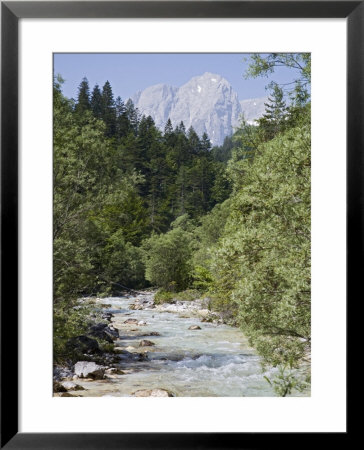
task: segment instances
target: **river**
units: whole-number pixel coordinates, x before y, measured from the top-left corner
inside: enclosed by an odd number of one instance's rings
[[[131,361],[120,356],[120,362],[113,366],[122,370],[125,374],[118,375],[114,374],[103,380],[96,381],[76,380],[86,389],[76,393],[83,396],[129,396],[137,390],[158,388],[170,391],[175,396],[198,397],[213,396],[252,397],[275,396],[274,391],[264,377],[273,375],[274,369],[262,373],[259,357],[249,345],[247,339],[241,331],[228,325],[203,322],[197,317],[189,317],[185,314],[163,311],[152,308],[137,310],[130,309],[130,305],[135,301],[137,297],[127,296],[107,298],[99,300],[104,306],[104,311],[113,312],[112,324],[119,332],[120,338],[114,342],[115,346],[136,354],[142,352],[147,356],[144,360]],[[124,324],[126,320],[131,318],[146,322],[146,325]],[[144,339],[152,341],[155,345],[148,347],[139,347],[140,341]],[[201,329],[189,330],[192,325],[198,325]],[[151,332],[158,332],[161,336],[150,336]]]

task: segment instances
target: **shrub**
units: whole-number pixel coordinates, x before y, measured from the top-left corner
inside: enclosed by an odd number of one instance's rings
[[[173,292],[166,291],[161,289],[162,290],[158,290],[154,297],[154,303],[157,304],[170,303],[174,298],[175,294],[171,293]]]
[[[178,291],[187,288],[191,280],[191,266],[192,244],[193,237],[191,233],[180,228],[176,228],[164,234],[158,235],[154,235],[144,243],[145,255],[144,261],[146,269],[145,276],[153,285],[161,287],[166,291],[170,291],[174,289]]]

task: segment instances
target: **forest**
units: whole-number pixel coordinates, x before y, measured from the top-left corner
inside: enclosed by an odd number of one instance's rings
[[[59,363],[71,357],[66,344],[69,339],[82,333],[86,325],[76,300],[84,296],[111,296],[130,289],[152,289],[156,291],[155,302],[170,302],[177,296],[188,298],[208,297],[210,310],[218,312],[226,323],[241,329],[261,357],[262,364],[279,368],[278,377],[268,380],[281,396],[295,389],[304,389],[310,382],[311,305],[310,296],[311,220],[310,196],[311,152],[310,54],[275,54],[251,56],[247,77],[273,76],[276,68],[282,66],[292,68],[298,75],[292,84],[285,87],[271,81],[265,113],[253,126],[242,118],[240,125],[219,147],[212,147],[208,135],[198,136],[192,127],[187,130],[182,122],[174,127],[169,119],[163,131],[158,130],[151,116],[142,116],[130,100],[115,99],[110,82],[91,88],[86,77],[80,82],[77,100],[67,99],[62,92],[63,78],[59,75],[54,79],[53,182],[53,252],[54,360]],[[294,368],[307,367],[305,380],[295,378]]]

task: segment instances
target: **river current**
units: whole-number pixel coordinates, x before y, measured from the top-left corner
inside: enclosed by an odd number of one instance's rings
[[[105,305],[105,310],[113,313],[112,325],[119,330],[120,337],[114,345],[136,353],[143,351],[146,355],[145,360],[131,361],[120,356],[120,362],[115,366],[122,370],[124,374],[98,381],[77,380],[87,390],[76,392],[83,396],[129,396],[137,390],[158,388],[168,390],[176,396],[195,397],[215,396],[250,397],[275,396],[273,389],[263,376],[273,376],[274,368],[262,374],[259,357],[249,345],[247,339],[241,331],[227,325],[203,322],[197,317],[187,317],[181,313],[160,311],[155,309],[133,310],[129,308],[135,298],[130,296],[106,298],[100,301]],[[146,325],[128,325],[123,322],[130,318],[146,322]],[[139,344],[142,339],[147,339],[153,342],[155,346],[139,348]],[[202,329],[196,330],[188,330],[192,325],[197,325]],[[158,332],[161,336],[147,336],[152,332]]]

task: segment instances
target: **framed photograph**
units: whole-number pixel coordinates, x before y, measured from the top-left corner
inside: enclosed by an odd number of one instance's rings
[[[42,2],[1,2],[2,63],[1,78],[1,187],[2,191],[1,286],[1,446],[7,448],[242,448],[265,446],[264,441],[284,438],[288,446],[299,436],[304,441],[335,433],[335,439],[347,439],[347,301],[353,297],[362,268],[362,235],[363,11],[363,2],[186,1]]]

